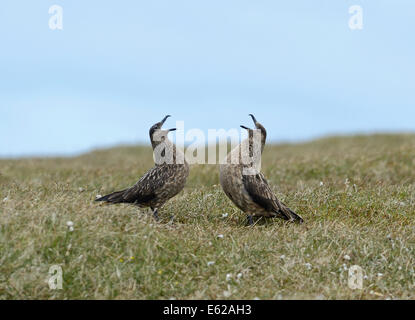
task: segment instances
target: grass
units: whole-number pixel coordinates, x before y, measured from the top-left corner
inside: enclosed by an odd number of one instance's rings
[[[126,187],[134,183],[152,164],[151,150],[146,147],[125,147],[97,151],[74,158],[0,160],[0,299],[254,299],[415,299],[415,231],[415,136],[407,134],[327,138],[303,144],[266,146],[263,158],[263,171],[279,198],[302,215],[306,222],[302,225],[287,224],[281,220],[260,221],[255,227],[245,227],[245,217],[226,197],[218,184],[218,167],[211,165],[193,167],[185,190],[169,202],[160,213],[162,221],[156,224],[149,212],[129,205],[100,205],[94,202],[95,196]],[[63,290],[51,290],[47,284],[49,267],[60,264],[63,271]],[[364,273],[363,289],[352,290],[348,286],[348,267],[359,265]],[[169,214],[176,215],[175,225],[168,224]],[[69,232],[67,221],[72,221],[74,230]]]

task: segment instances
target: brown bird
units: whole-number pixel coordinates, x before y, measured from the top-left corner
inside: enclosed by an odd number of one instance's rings
[[[149,133],[156,165],[151,169],[133,186],[124,190],[115,192],[95,200],[96,201],[104,201],[110,203],[129,203],[137,205],[140,207],[150,207],[156,220],[158,220],[158,210],[170,199],[183,190],[189,173],[189,165],[185,160],[184,155],[167,137],[168,133],[177,129],[161,130],[164,123],[170,116],[169,114],[161,121],[153,125],[150,129]]]
[[[255,153],[254,137],[255,131],[244,126],[240,126],[248,131],[248,138],[230,152],[226,159],[226,163],[220,165],[220,183],[225,193],[228,197],[239,209],[248,214],[248,224],[253,225],[253,217],[277,217],[285,220],[303,222],[302,218],[283,203],[278,200],[262,173],[254,168],[259,165],[261,160],[259,155],[250,162],[244,161],[244,156],[246,157]],[[256,119],[252,114],[250,114],[258,131],[255,132],[260,134],[260,145],[259,154],[262,154],[265,146],[267,134],[265,129]]]

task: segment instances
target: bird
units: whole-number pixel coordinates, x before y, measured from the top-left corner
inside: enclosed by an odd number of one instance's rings
[[[185,185],[189,172],[189,166],[184,157],[183,152],[177,148],[167,137],[168,133],[176,130],[176,128],[165,130],[161,129],[166,120],[171,116],[167,115],[159,122],[155,124],[150,128],[149,133],[155,161],[155,166],[142,176],[135,185],[124,190],[111,193],[95,200],[114,204],[121,203],[127,203],[134,204],[140,207],[150,207],[153,213],[155,220],[159,220],[158,212],[168,200],[172,198],[182,191]]]
[[[238,208],[247,214],[247,223],[253,226],[253,217],[277,217],[289,221],[303,223],[304,219],[288,207],[276,197],[263,174],[256,167],[260,166],[261,159],[260,158],[265,146],[267,134],[266,130],[263,125],[258,122],[253,114],[249,114],[255,124],[256,130],[251,129],[241,125],[242,128],[248,130],[248,138],[243,141],[228,154],[225,160],[220,165],[220,183],[225,194]],[[254,155],[255,151],[255,146],[258,153],[251,162],[244,161],[244,156]],[[260,140],[260,148],[258,146]],[[254,142],[258,142],[256,146]]]

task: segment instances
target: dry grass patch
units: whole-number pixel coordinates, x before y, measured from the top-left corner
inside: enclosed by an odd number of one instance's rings
[[[163,222],[157,224],[148,212],[128,205],[100,205],[93,202],[95,196],[131,185],[152,165],[151,149],[145,147],[123,148],[97,151],[76,158],[0,160],[0,299],[170,299],[216,299],[220,298],[239,299],[359,299],[414,298],[415,232],[415,135],[379,135],[324,139],[304,144],[267,146],[263,157],[263,171],[281,199],[303,216],[306,221],[305,225],[290,225],[278,220],[259,221],[254,228],[245,227],[245,216],[231,204],[218,185],[218,171],[216,166],[193,166],[186,190],[166,205],[160,213]],[[364,290],[350,290],[347,285],[348,267],[358,265],[364,269]],[[63,290],[50,290],[47,282],[50,265],[60,265],[63,270]],[[175,224],[168,224],[170,213],[175,215]],[[73,232],[66,224],[73,221]]]

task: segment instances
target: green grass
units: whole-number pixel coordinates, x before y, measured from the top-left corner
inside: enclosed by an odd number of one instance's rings
[[[0,299],[240,299],[415,299],[415,231],[415,135],[377,135],[329,138],[302,144],[267,146],[264,153],[262,169],[279,198],[302,215],[306,222],[302,225],[287,224],[281,220],[260,221],[255,227],[245,227],[245,217],[226,197],[218,184],[218,167],[210,165],[193,167],[185,190],[169,202],[160,213],[162,221],[156,224],[149,212],[129,205],[101,205],[93,201],[96,196],[132,185],[153,163],[150,147],[124,147],[93,152],[76,158],[0,160]],[[352,264],[363,268],[365,277],[362,290],[352,290],[347,286],[348,270]],[[59,264],[63,270],[63,290],[51,290],[47,283],[49,267]],[[167,224],[170,213],[176,215],[175,225]],[[74,232],[69,232],[67,221],[74,221]]]

